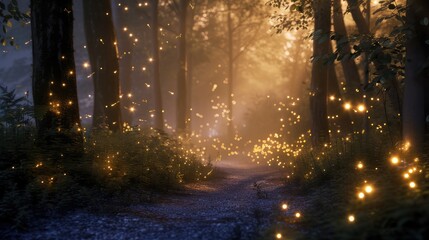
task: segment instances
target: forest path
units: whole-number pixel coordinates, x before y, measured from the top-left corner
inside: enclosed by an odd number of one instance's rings
[[[119,213],[112,215],[94,214],[86,212],[73,213],[57,219],[38,224],[40,227],[30,233],[22,235],[23,239],[253,239],[258,236],[263,229],[269,226],[272,215],[278,208],[284,194],[279,172],[274,169],[252,165],[247,162],[229,160],[216,163],[215,167],[226,174],[222,178],[187,185],[183,194],[178,194],[163,196],[156,203],[144,204],[128,207]],[[258,195],[253,186],[255,182],[261,185],[262,193]]]

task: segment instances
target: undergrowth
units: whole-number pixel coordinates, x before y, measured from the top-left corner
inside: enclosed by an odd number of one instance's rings
[[[36,143],[35,128],[32,122],[31,106],[25,97],[17,98],[14,92],[2,87],[0,91],[0,151],[0,181],[2,185],[0,189],[0,227],[7,228],[11,227],[25,229],[32,221],[34,217],[65,213],[70,210],[83,207],[97,208],[113,200],[125,204],[131,204],[143,201],[153,201],[152,194],[158,192],[163,192],[179,189],[183,183],[201,180],[207,177],[211,172],[212,168],[211,163],[203,163],[196,155],[174,138],[165,134],[149,129],[145,130],[137,129],[120,133],[114,133],[107,131],[92,132],[85,140],[83,155],[76,155],[67,148],[42,146]]]
[[[297,219],[292,212],[279,210],[276,224],[268,231],[267,236],[273,238],[280,232],[282,239],[429,239],[429,187],[428,182],[429,172],[427,155],[418,158],[407,152],[406,147],[397,146],[393,149],[383,144],[388,136],[371,136],[368,145],[362,144],[360,136],[356,136],[347,143],[340,141],[320,151],[317,155],[313,152],[305,153],[295,161],[294,174],[286,173],[290,177],[285,179],[286,188],[289,190],[285,200],[291,205],[296,205],[294,209],[301,212],[302,216]],[[398,157],[398,162],[392,159]]]

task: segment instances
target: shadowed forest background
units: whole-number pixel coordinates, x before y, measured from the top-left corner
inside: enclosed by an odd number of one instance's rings
[[[255,204],[264,203],[250,212],[235,216],[238,225],[224,227],[226,233],[212,239],[423,239],[429,237],[428,170],[429,75],[429,3],[423,0],[245,0],[241,1],[221,0],[84,0],[80,1],[6,0],[0,2],[0,180],[3,187],[0,191],[0,227],[5,237],[31,239],[34,231],[40,239],[48,236],[36,226],[41,222],[82,211],[104,215],[110,211],[121,214],[135,207],[163,206],[165,199],[198,190],[218,201],[231,201],[235,186],[240,186],[237,195],[242,196],[254,191]],[[117,238],[162,239],[165,235],[134,235],[112,230]],[[187,239],[202,238],[185,232],[177,235]],[[251,215],[255,225],[246,225],[244,219]],[[235,184],[235,177],[244,180]],[[157,215],[162,207],[150,214]]]

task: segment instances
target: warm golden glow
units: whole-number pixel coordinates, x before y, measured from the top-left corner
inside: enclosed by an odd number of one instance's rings
[[[365,192],[368,193],[372,193],[373,191],[373,187],[369,185],[366,185],[365,188]]]
[[[352,107],[353,106],[349,103],[345,103],[343,106],[345,110],[350,110]]]
[[[349,215],[348,217],[348,221],[351,223],[355,221],[355,216],[353,215]]]
[[[399,162],[399,158],[396,156],[392,156],[390,160],[390,161],[393,165],[397,165]]]

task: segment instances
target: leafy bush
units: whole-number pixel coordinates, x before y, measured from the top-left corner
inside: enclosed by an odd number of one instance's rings
[[[99,132],[89,138],[86,150],[90,159],[93,159],[94,169],[97,181],[115,185],[119,188],[123,188],[127,186],[142,186],[158,190],[164,190],[175,187],[184,182],[195,181],[202,179],[210,170],[211,166],[203,166],[199,159],[180,144],[178,140],[172,138],[165,134],[151,130],[136,130],[121,133]]]

